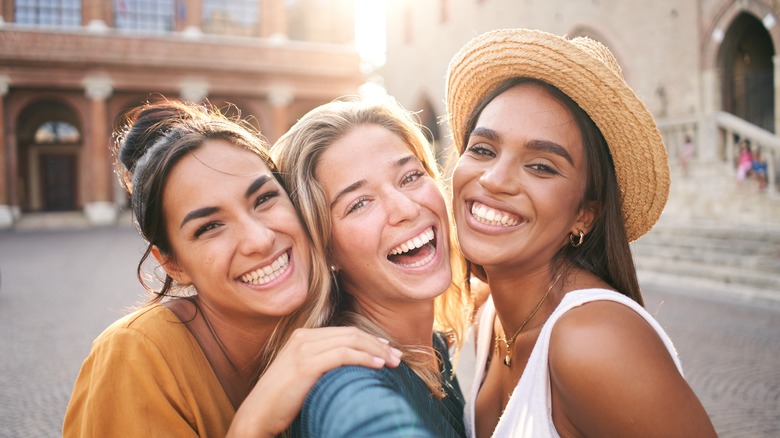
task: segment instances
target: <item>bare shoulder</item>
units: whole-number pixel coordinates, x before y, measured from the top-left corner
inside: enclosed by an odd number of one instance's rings
[[[644,317],[631,308],[619,302],[605,300],[590,302],[574,308],[562,315],[553,329],[549,353],[550,380],[554,403],[553,410],[556,426],[570,427],[587,436],[617,436],[629,430],[633,436],[677,436],[681,433],[710,431],[712,427],[703,408],[678,369],[669,350],[657,332]],[[664,416],[664,423],[658,420]]]
[[[614,349],[618,352],[631,353],[625,349],[637,346],[644,348],[650,344],[659,344],[665,352],[666,349],[659,335],[646,319],[635,310],[619,302],[608,300],[597,300],[572,308],[561,316],[553,329],[552,336],[552,343],[559,352],[582,355],[584,359],[592,355],[597,360],[604,353]]]
[[[574,377],[580,382],[579,375],[584,371],[595,376],[610,376],[614,377],[628,366],[647,367],[655,367],[661,365],[676,368],[671,355],[657,332],[641,315],[631,308],[621,303],[607,300],[599,300],[586,303],[571,309],[561,316],[553,329],[550,347],[550,361],[551,371],[557,371],[560,378]]]

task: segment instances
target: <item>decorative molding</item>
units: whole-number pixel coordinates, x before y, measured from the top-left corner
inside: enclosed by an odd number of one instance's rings
[[[193,102],[200,102],[208,96],[209,90],[209,84],[207,80],[199,78],[184,78],[179,84],[179,94],[182,99]]]
[[[12,207],[5,205],[0,205],[0,229],[5,229],[10,228],[14,225],[15,217]]]
[[[8,93],[11,82],[10,77],[4,74],[0,74],[0,97],[4,96]]]
[[[82,82],[83,87],[84,86],[87,97],[93,100],[104,100],[111,96],[113,92],[113,82],[109,76],[104,74],[98,74],[85,77]]]
[[[118,207],[115,203],[107,202],[93,202],[85,205],[84,210],[86,216],[90,223],[94,225],[108,225],[116,223],[118,216]]]
[[[93,33],[101,34],[108,33],[109,29],[105,21],[98,19],[94,19],[89,22],[85,28],[88,32]]]
[[[272,86],[267,95],[267,98],[273,107],[285,107],[289,105],[294,99],[294,93],[291,87],[283,85],[276,85]]]

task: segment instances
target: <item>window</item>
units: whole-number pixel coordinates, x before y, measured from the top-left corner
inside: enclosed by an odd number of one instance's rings
[[[204,20],[204,31],[207,33],[228,35],[249,36],[255,36],[259,34],[258,29],[258,8],[259,2],[256,0],[204,0],[203,4]]]
[[[183,0],[114,0],[114,7],[115,27],[120,30],[131,31],[137,31],[147,33],[159,33],[170,32],[174,30],[175,16],[175,5],[179,8],[178,13],[182,15],[187,12],[185,11]]]
[[[40,126],[36,131],[34,137],[34,142],[37,144],[50,144],[75,143],[80,140],[80,134],[77,128],[71,124],[63,121],[47,121]]]
[[[19,25],[44,26],[80,27],[82,17],[80,0],[16,0],[14,5],[15,23]]]

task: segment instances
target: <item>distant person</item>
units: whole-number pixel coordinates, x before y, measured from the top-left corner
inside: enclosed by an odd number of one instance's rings
[[[328,274],[324,259],[314,251],[259,134],[205,106],[166,101],[142,106],[132,113],[129,126],[118,133],[118,156],[123,184],[132,196],[132,207],[137,227],[148,244],[137,269],[140,282],[148,288],[140,268],[151,254],[165,271],[165,279],[148,304],[111,325],[94,342],[78,376],[64,420],[63,437],[77,437],[225,436],[245,398],[263,409],[252,409],[252,421],[241,424],[240,435],[270,436],[282,432],[295,417],[309,389],[324,372],[346,363],[370,367],[397,366],[400,358],[384,341],[351,327],[295,329],[319,325],[327,318],[330,300]]]
[[[682,144],[679,156],[679,160],[684,177],[687,177],[689,174],[689,168],[690,164],[694,157],[695,153],[695,146],[690,136],[686,135]]]
[[[749,143],[745,140],[739,141],[738,150],[739,150],[737,160],[738,158],[737,167],[737,180],[740,182],[744,181],[749,175],[752,170],[752,155]]]
[[[473,437],[712,437],[716,435],[707,413],[684,378],[678,356],[667,334],[644,307],[629,244],[653,228],[668,199],[670,179],[666,150],[651,114],[624,80],[616,60],[605,46],[585,36],[569,39],[534,30],[504,28],[472,38],[452,59],[448,69],[446,103],[455,149],[460,155],[452,176],[453,208],[459,243],[473,275],[486,282],[492,294],[482,307],[476,335],[477,351],[475,377],[466,408],[467,433]]]
[[[768,181],[768,176],[767,174],[768,170],[766,158],[760,148],[757,148],[754,154],[752,162],[752,173],[754,177],[757,180],[760,190],[766,189]]]

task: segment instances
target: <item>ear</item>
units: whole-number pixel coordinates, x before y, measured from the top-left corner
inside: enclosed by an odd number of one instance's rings
[[[586,235],[590,232],[593,226],[595,220],[598,214],[598,203],[595,201],[588,201],[580,209],[574,224],[574,228],[570,232],[575,235],[579,234],[579,230],[582,230]]]
[[[179,266],[171,257],[162,253],[157,246],[152,246],[151,253],[160,264],[169,276],[181,285],[187,285],[192,284],[192,280]]]

